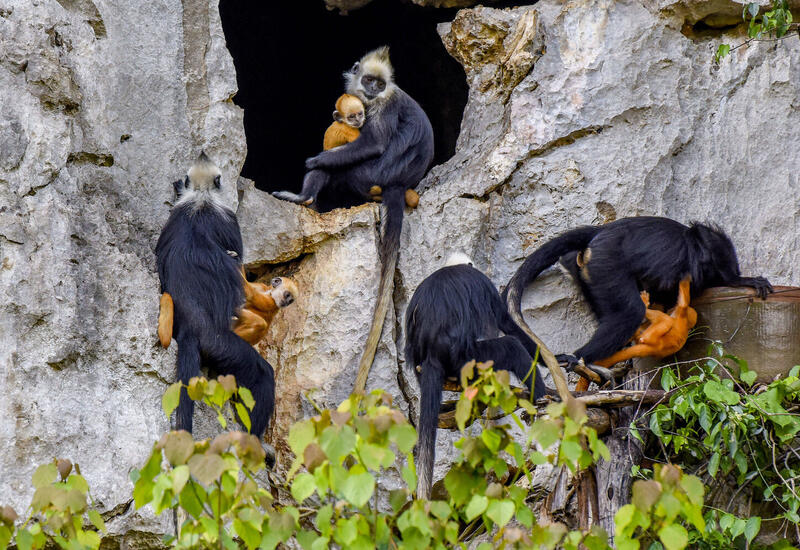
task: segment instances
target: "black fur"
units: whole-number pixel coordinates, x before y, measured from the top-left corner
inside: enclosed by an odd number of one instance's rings
[[[185,202],[174,207],[155,247],[162,292],[169,292],[174,302],[173,334],[178,345],[178,379],[186,385],[193,376],[200,376],[201,364],[218,374],[233,374],[237,382],[251,391],[257,404],[251,414],[251,433],[262,436],[274,409],[274,374],[272,368],[253,347],[231,332],[232,318],[244,302],[244,296],[241,272],[242,240],[238,223],[232,211],[206,202]],[[183,389],[177,413],[177,428],[192,431],[193,403]],[[182,192],[182,182],[175,182],[175,189]]]
[[[691,274],[691,294],[696,297],[705,289],[716,286],[747,286],[755,288],[763,299],[773,289],[764,277],[742,278],[735,249],[729,237],[719,228],[697,223],[687,226],[668,218],[654,217],[633,217],[618,220],[602,226],[586,226],[569,231],[545,243],[526,259],[512,278],[503,295],[510,308],[519,313],[523,291],[539,274],[562,257],[561,262],[576,278],[598,321],[598,326],[590,341],[570,355],[561,356],[572,364],[582,357],[587,364],[611,356],[628,342],[643,319],[645,308],[639,296],[640,291],[647,290],[653,302],[672,308],[676,300],[678,284],[683,277]],[[584,251],[588,248],[591,254],[584,270],[579,270],[575,264],[578,251]]]
[[[469,265],[456,265],[437,270],[424,280],[416,290],[408,305],[405,322],[406,331],[405,362],[415,368],[421,391],[417,455],[419,479],[418,493],[421,498],[429,498],[432,481],[436,432],[442,392],[442,383],[446,377],[458,377],[462,366],[471,360],[485,361],[494,360],[495,368],[512,371],[521,380],[526,379],[535,400],[544,395],[545,387],[537,368],[534,379],[530,372],[537,347],[511,318],[496,288],[484,274]],[[498,338],[501,331],[506,335]]]

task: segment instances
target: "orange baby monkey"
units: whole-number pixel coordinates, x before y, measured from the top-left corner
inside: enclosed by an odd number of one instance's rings
[[[641,327],[634,336],[635,344],[617,352],[609,358],[596,362],[599,366],[609,367],[619,362],[635,357],[651,357],[662,358],[675,353],[683,347],[688,337],[689,330],[694,327],[697,321],[697,313],[690,305],[690,277],[686,276],[680,283],[677,304],[667,313],[649,309],[649,296],[647,292],[642,292],[641,297],[646,307],[645,316],[650,325]]]
[[[245,297],[245,302],[234,321],[233,332],[252,345],[257,344],[266,334],[272,321],[280,308],[286,307],[295,301],[298,294],[298,288],[295,282],[289,278],[277,277],[271,281],[272,286],[261,283],[251,283],[244,279],[243,273]],[[170,345],[172,336],[174,307],[171,295],[165,292],[161,295],[158,323],[158,334],[161,345],[166,348]]]
[[[328,150],[351,142],[357,139],[360,135],[360,129],[363,125],[365,121],[365,111],[364,106],[360,99],[354,95],[344,94],[336,100],[336,109],[333,113],[334,122],[329,126],[324,135],[323,144],[323,150]]]
[[[645,321],[636,332],[632,340],[634,344],[617,352],[610,357],[599,361],[594,361],[597,365],[608,368],[615,364],[634,357],[651,357],[662,358],[673,354],[680,350],[686,342],[689,330],[695,326],[697,321],[697,313],[690,305],[690,277],[686,276],[680,283],[677,304],[667,313],[649,308],[649,295],[645,290],[639,294],[646,307],[645,316]],[[588,387],[588,380],[581,378],[576,385],[576,391],[585,391]]]
[[[272,321],[280,308],[286,307],[295,301],[298,291],[296,283],[291,278],[277,277],[271,280],[271,286],[261,283],[255,283],[245,282],[245,296],[246,302],[237,316],[233,331],[243,339],[253,345],[257,344],[266,334]]]

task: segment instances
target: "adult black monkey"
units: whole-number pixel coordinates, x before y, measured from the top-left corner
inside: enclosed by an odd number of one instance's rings
[[[243,248],[239,225],[233,212],[222,204],[219,192],[221,181],[220,170],[202,153],[185,178],[174,183],[177,200],[161,233],[155,250],[162,293],[169,293],[174,303],[173,333],[178,346],[177,368],[179,381],[187,385],[191,377],[199,375],[202,363],[218,374],[234,374],[237,383],[251,390],[256,403],[251,415],[251,433],[261,436],[265,430],[274,407],[274,370],[254,348],[232,331],[232,319],[244,302],[241,262]],[[192,431],[193,403],[183,388],[177,412],[177,428]]]
[[[382,267],[377,302],[368,339],[360,363],[355,389],[364,390],[368,372],[373,360],[390,300],[402,226],[406,190],[415,187],[425,174],[433,158],[433,131],[429,120],[420,105],[394,83],[388,47],[384,46],[368,53],[345,74],[347,93],[359,97],[367,108],[367,116],[359,138],[352,142],[321,153],[306,161],[307,172],[300,195],[285,191],[273,193],[276,197],[298,203],[316,203],[318,194],[326,188],[327,195],[336,194],[354,195],[365,201],[372,201],[375,193],[381,194],[386,213],[383,236],[380,248]]]
[[[449,265],[436,271],[423,280],[412,296],[406,311],[405,327],[406,331],[405,361],[414,367],[420,388],[420,412],[417,428],[419,436],[417,451],[418,476],[418,497],[426,499],[430,497],[434,460],[436,432],[442,393],[442,385],[446,377],[458,376],[463,365],[471,360],[485,361],[494,360],[495,368],[511,371],[521,380],[526,380],[535,400],[543,396],[545,387],[537,368],[534,375],[530,373],[537,347],[511,318],[497,290],[485,274],[465,263],[461,256],[447,261]],[[505,335],[498,337],[500,331]]]
[[[568,231],[545,243],[526,259],[512,278],[503,294],[512,317],[522,323],[521,300],[524,288],[548,267],[565,255],[564,263],[575,277],[598,320],[598,326],[590,341],[570,355],[559,356],[573,367],[581,357],[588,364],[611,356],[628,342],[644,318],[645,308],[639,294],[642,289],[648,291],[653,301],[671,307],[676,301],[679,281],[687,275],[691,275],[691,296],[697,296],[707,288],[715,286],[747,286],[755,288],[762,299],[774,289],[764,277],[741,277],[735,249],[729,237],[719,228],[698,223],[686,226],[668,218],[656,217],[633,217],[618,220],[602,226],[587,226]]]

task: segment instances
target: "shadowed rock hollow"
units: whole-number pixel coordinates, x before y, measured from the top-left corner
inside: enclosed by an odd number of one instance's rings
[[[197,0],[48,2],[0,1],[0,243],[2,290],[0,321],[0,412],[6,420],[0,428],[0,501],[22,509],[31,497],[30,477],[36,465],[61,455],[80,463],[120,545],[170,530],[171,519],[133,511],[128,471],[140,464],[159,434],[170,427],[160,410],[160,395],[174,376],[174,350],[156,348],[157,279],[152,248],[168,214],[173,182],[202,148],[221,166],[228,200],[238,206],[249,269],[261,275],[293,273],[304,289],[298,303],[279,316],[262,348],[277,373],[277,416],[269,435],[286,461],[284,437],[290,423],[312,412],[306,394],[322,406],[334,405],[349,393],[377,291],[379,207],[368,205],[321,215],[271,198],[244,180],[235,192],[246,149],[241,110],[232,103],[237,83],[215,2]],[[368,387],[388,389],[402,408],[415,416],[416,382],[402,360],[402,311],[417,284],[453,251],[466,251],[497,285],[504,285],[523,258],[542,241],[572,226],[641,214],[716,221],[731,234],[745,272],[764,275],[777,284],[798,283],[798,178],[793,152],[799,149],[800,43],[795,39],[740,48],[717,67],[711,57],[719,41],[738,43],[743,36],[738,28],[699,35],[685,30],[700,21],[723,20],[742,6],[718,0],[703,2],[580,0],[567,3],[543,0],[535,5],[505,11],[487,7],[464,10],[437,28],[448,51],[465,67],[469,96],[454,157],[433,169],[421,185],[421,206],[406,216],[394,297]],[[529,289],[523,304],[531,326],[556,352],[570,350],[588,337],[591,321],[573,286],[554,269]],[[438,476],[453,457],[453,434],[439,433]],[[199,416],[199,435],[213,431],[213,419]]]

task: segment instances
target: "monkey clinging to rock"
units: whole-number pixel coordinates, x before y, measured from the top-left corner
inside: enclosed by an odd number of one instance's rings
[[[241,233],[235,214],[221,202],[221,172],[203,152],[184,178],[174,183],[177,200],[161,233],[155,250],[162,295],[162,310],[159,320],[159,337],[166,336],[167,327],[161,330],[162,317],[169,306],[174,310],[169,335],[173,334],[178,346],[177,363],[178,378],[185,386],[193,376],[199,376],[203,365],[216,374],[234,375],[238,384],[249,389],[256,401],[251,416],[251,434],[263,435],[274,407],[274,372],[270,364],[248,343],[233,332],[231,320],[245,301],[241,260],[243,249]],[[177,412],[177,429],[192,431],[193,404],[183,387]]]

